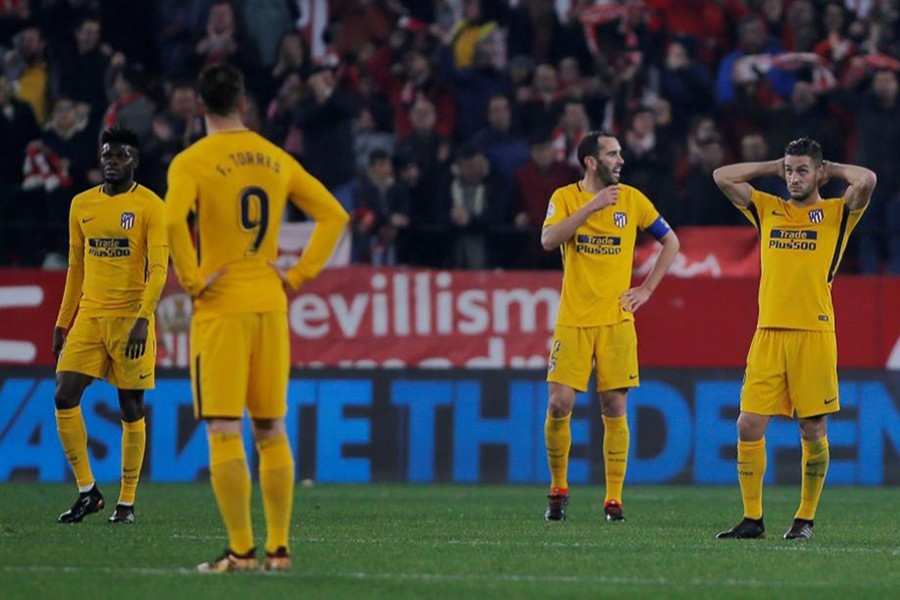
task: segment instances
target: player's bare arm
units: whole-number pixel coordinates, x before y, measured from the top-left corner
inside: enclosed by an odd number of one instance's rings
[[[610,185],[604,187],[585,204],[571,215],[558,223],[544,228],[541,235],[541,244],[545,251],[552,251],[570,239],[578,227],[582,225],[592,214],[609,206],[615,205],[618,200],[619,190],[618,185]]]
[[[873,171],[861,166],[824,161],[824,179],[833,178],[842,179],[849,184],[844,194],[844,199],[848,208],[852,210],[858,210],[867,206],[877,183],[877,176]]]
[[[670,267],[680,250],[680,242],[674,231],[669,231],[660,241],[662,249],[652,270],[641,284],[624,292],[620,297],[620,301],[624,310],[632,313],[637,311],[641,306],[647,302]]]
[[[740,163],[720,167],[713,172],[714,181],[719,188],[733,204],[739,207],[745,207],[749,206],[753,188],[748,182],[753,179],[764,176],[775,175],[784,178],[784,159],[772,160],[773,161]]]

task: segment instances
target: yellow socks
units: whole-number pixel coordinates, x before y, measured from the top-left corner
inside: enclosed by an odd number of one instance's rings
[[[561,418],[552,418],[548,412],[545,418],[545,424],[544,428],[549,468],[551,472],[551,489],[568,490],[567,475],[568,460],[571,443],[571,431],[570,427],[571,413]]]
[[[829,461],[829,448],[827,436],[817,440],[811,441],[801,439],[802,449],[802,467],[801,502],[795,518],[813,521],[826,477]]]
[[[132,422],[121,421],[123,430],[121,443],[122,455],[121,463],[122,469],[121,487],[118,504],[134,505],[136,492],[142,466],[145,451],[146,439],[146,426],[145,418]]]
[[[94,479],[89,462],[87,446],[87,435],[80,407],[76,407],[69,409],[56,409],[57,430],[65,455],[73,470],[80,491],[87,491],[94,483]]]
[[[604,429],[603,448],[606,484],[606,491],[605,504],[613,500],[622,505],[623,485],[627,467],[627,460],[630,441],[630,434],[626,415],[618,417],[609,417],[603,416]]]
[[[737,468],[744,509],[744,517],[752,519],[761,519],[763,514],[762,499],[763,478],[765,473],[767,461],[765,446],[765,438],[752,442],[738,441],[737,450]]]
[[[251,483],[242,436],[236,433],[209,433],[210,463],[211,482],[220,512],[228,533],[230,550],[238,554],[243,554],[254,548],[250,510]]]
[[[286,434],[260,441],[257,446],[259,454],[259,472],[267,529],[266,552],[274,553],[281,546],[289,550],[289,533],[294,487],[294,462],[290,445]]]

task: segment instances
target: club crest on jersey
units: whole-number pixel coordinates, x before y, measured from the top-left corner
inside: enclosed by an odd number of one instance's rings
[[[809,218],[812,223],[817,224],[822,222],[824,218],[824,213],[823,209],[814,209],[809,212]]]
[[[120,219],[120,223],[123,229],[130,230],[134,226],[135,220],[135,214],[132,212],[123,212]]]
[[[622,228],[626,227],[627,221],[627,217],[626,213],[622,212],[614,212],[614,223],[617,227]]]
[[[555,206],[553,202],[551,200],[548,205],[546,214],[546,218],[548,218],[552,217],[555,213]]]

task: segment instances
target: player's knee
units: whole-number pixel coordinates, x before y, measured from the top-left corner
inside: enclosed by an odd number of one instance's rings
[[[626,394],[619,392],[604,392],[600,394],[601,410],[603,416],[609,417],[622,417],[626,412]]]
[[[574,401],[574,391],[564,388],[560,389],[551,389],[549,396],[548,409],[549,415],[553,418],[563,418],[572,412]]]
[[[802,438],[809,441],[813,441],[825,437],[827,431],[826,426],[826,420],[824,416],[811,418],[801,419],[799,423]]]
[[[69,409],[77,407],[80,403],[80,398],[81,394],[77,388],[73,386],[64,384],[57,384],[54,395],[54,400],[56,409]]]
[[[120,408],[122,416],[122,420],[126,422],[134,422],[144,418],[145,415],[143,399],[143,395],[137,396],[130,396],[120,397]]]
[[[253,432],[255,439],[260,440],[275,437],[286,434],[286,427],[284,419],[252,419]]]
[[[745,413],[741,413],[737,420],[737,427],[739,439],[743,441],[757,441],[762,438],[765,432],[765,428],[766,420],[757,418],[753,415],[749,415]]]

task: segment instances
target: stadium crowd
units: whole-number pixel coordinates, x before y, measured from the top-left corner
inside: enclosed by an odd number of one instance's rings
[[[0,0],[0,265],[65,267],[68,208],[73,194],[102,181],[97,162],[99,131],[115,124],[132,128],[142,140],[138,181],[163,196],[171,158],[204,134],[194,79],[202,67],[227,60],[245,71],[250,97],[244,122],[292,154],[333,192],[353,216],[353,261],[378,265],[405,264],[461,268],[558,268],[559,256],[544,254],[537,239],[551,191],[581,176],[574,150],[585,131],[602,128],[616,133],[624,149],[623,181],[644,191],[674,227],[742,224],[744,220],[716,188],[710,173],[727,162],[775,159],[788,140],[807,135],[822,143],[826,159],[858,163],[877,172],[880,183],[847,260],[857,271],[900,273],[900,3],[896,0],[438,0],[332,0],[320,31],[310,27],[312,0]],[[755,182],[758,188],[784,196],[784,182],[776,178]]]

